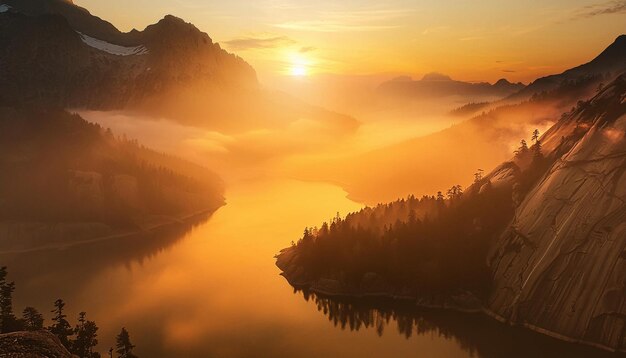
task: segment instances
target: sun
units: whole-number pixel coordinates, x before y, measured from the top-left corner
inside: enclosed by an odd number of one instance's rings
[[[308,69],[303,65],[293,65],[290,70],[291,75],[297,77],[302,77],[307,76],[308,72]]]
[[[288,56],[288,62],[287,73],[292,76],[297,77],[305,77],[309,75],[312,63],[311,59],[299,53],[290,53]]]

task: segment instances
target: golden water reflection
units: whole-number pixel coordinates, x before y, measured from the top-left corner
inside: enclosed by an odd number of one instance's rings
[[[333,185],[289,180],[257,180],[233,185],[227,194],[228,203],[207,221],[192,228],[175,230],[164,236],[113,242],[105,242],[59,250],[0,256],[0,262],[9,266],[12,279],[17,283],[16,308],[19,312],[25,305],[33,305],[46,314],[57,297],[66,299],[69,317],[74,317],[83,310],[100,325],[100,352],[106,351],[122,326],[128,327],[140,357],[444,357],[448,358],[467,357],[478,351],[472,344],[474,336],[459,341],[457,333],[441,335],[428,331],[414,333],[409,340],[403,332],[378,336],[376,330],[343,330],[336,328],[286,283],[275,266],[273,256],[281,249],[300,236],[304,227],[316,225],[340,212],[344,214],[361,206],[347,199],[344,191]],[[472,330],[472,326],[464,325],[459,330]]]

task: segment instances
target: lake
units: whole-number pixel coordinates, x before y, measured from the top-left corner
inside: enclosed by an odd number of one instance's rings
[[[127,327],[139,357],[441,357],[452,358],[471,357],[602,356],[596,352],[557,342],[538,335],[508,328],[484,317],[439,311],[420,311],[410,305],[391,302],[338,301],[294,291],[280,275],[273,256],[301,236],[304,227],[317,225],[339,213],[343,215],[360,208],[360,204],[347,200],[344,190],[330,184],[281,179],[256,179],[231,185],[226,194],[227,204],[206,220],[186,230],[171,230],[160,235],[107,242],[99,242],[57,250],[50,250],[0,256],[0,263],[9,266],[10,279],[16,281],[15,308],[18,313],[27,305],[35,306],[49,318],[54,300],[61,297],[66,301],[70,322],[74,323],[79,311],[84,311],[100,326],[98,351],[107,352],[120,328]]]

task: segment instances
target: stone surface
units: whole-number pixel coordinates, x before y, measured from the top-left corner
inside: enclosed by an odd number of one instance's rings
[[[74,357],[61,343],[58,338],[48,331],[38,331],[36,332],[17,332],[5,334],[0,334],[0,357],[5,358],[70,358]]]
[[[546,136],[545,141],[562,153],[549,171],[524,199],[516,211],[512,224],[502,235],[491,254],[490,263],[494,273],[494,289],[487,306],[497,317],[567,340],[578,341],[613,350],[626,350],[626,102],[626,84],[623,76],[595,97],[590,103],[584,104],[568,117],[562,119]]]

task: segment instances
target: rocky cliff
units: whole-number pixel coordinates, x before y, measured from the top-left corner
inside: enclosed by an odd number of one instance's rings
[[[9,358],[74,358],[61,343],[58,338],[48,331],[38,331],[36,332],[17,332],[5,334],[0,334],[0,357]]]
[[[555,163],[541,180],[526,196],[517,209],[512,223],[497,242],[491,253],[490,262],[494,276],[494,289],[486,305],[495,317],[515,324],[519,324],[562,339],[584,343],[608,349],[626,351],[626,77],[622,75],[587,103],[581,103],[576,110],[561,119],[542,139],[557,156]]]

